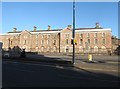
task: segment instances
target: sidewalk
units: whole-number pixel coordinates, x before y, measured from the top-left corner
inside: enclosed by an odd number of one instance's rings
[[[118,64],[115,65],[117,66],[110,65],[103,63],[105,64],[98,62],[100,61],[96,61],[92,63],[93,62],[84,61],[86,62],[82,61],[79,61],[77,59],[74,65],[74,67],[81,69],[88,70],[93,70],[97,71],[95,70],[100,71],[111,71],[116,72],[120,71],[118,67]]]

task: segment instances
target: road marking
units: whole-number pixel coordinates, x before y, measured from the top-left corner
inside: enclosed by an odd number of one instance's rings
[[[56,65],[56,68],[64,69],[64,67],[62,66]]]

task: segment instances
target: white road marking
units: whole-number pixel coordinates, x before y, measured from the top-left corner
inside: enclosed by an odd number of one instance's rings
[[[64,67],[62,66],[56,65],[56,68],[64,69]]]

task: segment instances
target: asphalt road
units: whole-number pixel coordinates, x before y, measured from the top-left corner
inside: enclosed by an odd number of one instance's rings
[[[118,87],[118,76],[113,75],[111,75],[115,73],[113,72],[109,73],[94,71],[90,71],[81,69],[77,69],[72,67],[66,66],[62,66],[55,64],[55,65],[43,63],[37,63],[33,62],[33,63],[18,61],[14,61],[14,60],[12,61],[3,61],[2,64],[2,87]]]

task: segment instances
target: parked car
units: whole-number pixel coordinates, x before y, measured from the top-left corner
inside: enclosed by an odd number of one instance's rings
[[[10,56],[9,52],[4,52],[3,57],[10,57]]]

